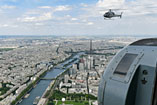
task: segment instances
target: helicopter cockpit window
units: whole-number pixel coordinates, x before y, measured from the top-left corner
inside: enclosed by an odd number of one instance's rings
[[[114,74],[117,74],[121,76],[125,76],[127,73],[131,65],[137,56],[137,54],[132,54],[128,53],[124,55],[124,56],[119,63],[114,72]]]
[[[157,38],[152,38],[148,39],[143,39],[135,42],[129,45],[138,46],[157,46]]]

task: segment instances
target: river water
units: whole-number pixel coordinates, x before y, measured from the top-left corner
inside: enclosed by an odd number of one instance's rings
[[[18,105],[33,105],[33,103],[36,97],[39,96],[41,97],[42,95],[45,91],[51,82],[53,80],[40,80],[36,86],[36,87],[31,90],[29,94],[30,94],[28,98],[24,98],[21,103],[17,104]],[[60,73],[64,72],[65,69],[61,69],[55,68],[52,70],[48,71],[44,77],[42,78],[56,78]],[[71,59],[62,63],[62,64],[59,65],[62,66],[68,63],[74,59],[74,58],[78,58],[84,53],[80,53],[76,55]],[[78,61],[78,60],[74,62],[73,63],[79,62]]]

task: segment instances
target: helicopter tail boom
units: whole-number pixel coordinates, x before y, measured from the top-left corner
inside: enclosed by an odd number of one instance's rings
[[[121,12],[120,18],[122,18],[122,16],[123,12]]]

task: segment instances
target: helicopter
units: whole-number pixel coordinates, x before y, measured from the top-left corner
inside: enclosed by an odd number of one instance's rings
[[[117,15],[119,14],[114,14],[116,13],[111,10],[113,9],[108,9],[110,10],[103,15],[104,17],[104,19],[110,19],[114,17],[118,17],[122,18],[122,16],[123,12],[120,13],[122,14]]]

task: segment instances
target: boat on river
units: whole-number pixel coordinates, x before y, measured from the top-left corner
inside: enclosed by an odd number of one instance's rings
[[[33,104],[33,105],[37,105],[40,99],[40,96],[37,96],[34,101]]]
[[[28,98],[30,94],[26,94],[24,97],[24,98]]]

